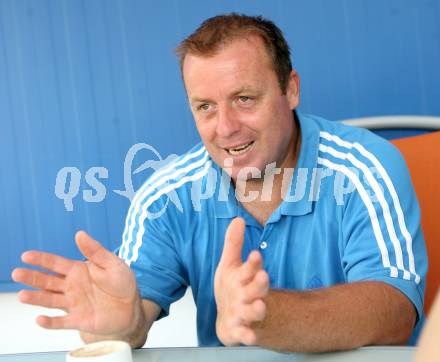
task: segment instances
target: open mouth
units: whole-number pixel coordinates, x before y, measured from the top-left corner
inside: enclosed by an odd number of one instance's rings
[[[246,152],[251,148],[254,143],[254,141],[251,141],[251,142],[238,146],[238,147],[226,149],[227,152],[232,155],[238,155],[242,154]]]

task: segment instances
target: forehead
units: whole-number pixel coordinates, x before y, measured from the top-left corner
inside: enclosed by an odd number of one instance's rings
[[[251,36],[244,38],[235,39],[222,46],[214,55],[207,56],[203,56],[192,54],[188,54],[185,58],[182,69],[185,85],[189,95],[201,87],[218,87],[227,83],[242,82],[266,82],[268,77],[276,77],[273,67],[272,59],[270,57],[262,39],[256,36]]]

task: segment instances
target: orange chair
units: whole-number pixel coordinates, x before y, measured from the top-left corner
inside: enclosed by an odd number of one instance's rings
[[[427,134],[390,141],[400,150],[404,157],[410,171],[413,184],[420,204],[421,212],[421,221],[427,248],[429,264],[425,297],[425,312],[428,313],[437,291],[440,286],[440,131]]]

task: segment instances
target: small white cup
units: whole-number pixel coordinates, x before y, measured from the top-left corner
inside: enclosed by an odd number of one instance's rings
[[[89,344],[69,352],[66,356],[66,361],[69,362],[132,362],[132,354],[130,345],[128,343],[121,341],[102,341]]]

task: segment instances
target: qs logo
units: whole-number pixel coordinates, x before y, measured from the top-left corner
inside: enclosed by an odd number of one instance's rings
[[[165,159],[163,159],[157,150],[152,146],[145,143],[137,143],[130,148],[127,153],[124,162],[124,190],[113,190],[113,192],[132,201],[135,195],[132,177],[148,169],[153,169],[154,172],[165,166],[175,159],[178,155],[172,154]],[[55,195],[64,202],[65,209],[70,212],[74,211],[74,206],[73,202],[80,192],[82,175],[80,170],[76,167],[64,167],[57,172],[55,184]],[[107,189],[102,180],[109,179],[109,172],[107,168],[101,166],[99,167],[92,167],[87,170],[84,176],[84,180],[88,187],[82,190],[82,198],[85,202],[98,203],[103,201],[107,194]],[[168,200],[162,209],[149,217],[158,217],[164,212],[170,200],[181,212],[183,209],[175,189],[168,193]],[[147,160],[134,170],[132,170],[135,157],[142,150],[151,152],[156,158]]]

